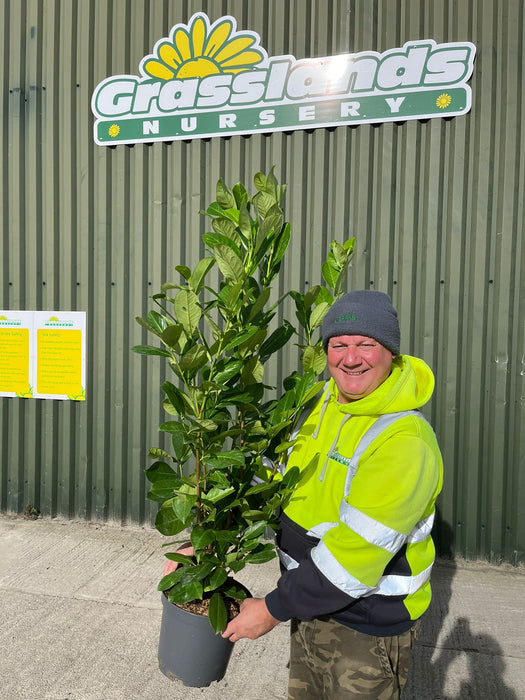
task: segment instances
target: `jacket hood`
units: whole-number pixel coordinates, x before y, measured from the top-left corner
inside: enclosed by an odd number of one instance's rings
[[[368,396],[347,404],[338,404],[342,412],[354,415],[379,415],[420,408],[428,402],[434,389],[434,376],[429,366],[421,359],[407,355],[399,355],[393,360],[391,374],[379,387]],[[338,401],[338,389],[333,379],[329,381],[331,400]]]

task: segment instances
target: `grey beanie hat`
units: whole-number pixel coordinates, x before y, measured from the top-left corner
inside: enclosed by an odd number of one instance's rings
[[[324,317],[322,328],[322,345],[326,353],[329,339],[336,336],[347,335],[360,335],[372,338],[396,355],[400,352],[400,330],[396,311],[392,306],[390,297],[385,293],[373,290],[357,290],[348,293],[335,302]]]

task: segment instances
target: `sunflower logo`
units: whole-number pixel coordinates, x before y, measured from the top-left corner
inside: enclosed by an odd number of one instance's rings
[[[117,124],[113,124],[109,127],[108,132],[109,136],[113,138],[117,136],[120,132],[120,128]]]
[[[254,32],[237,32],[233,17],[221,18],[211,26],[206,15],[199,13],[192,18],[190,25],[176,25],[172,30],[169,40],[163,39],[154,46],[155,53],[144,58],[141,64],[141,71],[145,76],[166,81],[173,79],[202,78],[212,75],[223,74],[237,74],[249,70],[266,60],[266,52],[259,45],[259,38]]]
[[[449,94],[443,93],[437,98],[436,102],[436,106],[441,109],[445,109],[449,106],[451,102],[451,98]]]

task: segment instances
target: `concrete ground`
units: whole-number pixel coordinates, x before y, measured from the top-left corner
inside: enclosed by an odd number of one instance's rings
[[[288,647],[288,624],[282,624],[257,641],[237,641],[225,679],[206,688],[188,688],[165,677],[158,669],[156,654],[162,602],[155,588],[163,569],[162,538],[155,530],[50,519],[31,520],[0,514],[0,697],[4,700],[193,700],[265,700],[286,698]],[[525,571],[508,566],[494,567],[484,563],[438,562],[433,570],[434,600],[424,622],[404,700],[505,700],[525,698]],[[239,576],[257,597],[266,594],[278,577],[276,561],[248,568]]]

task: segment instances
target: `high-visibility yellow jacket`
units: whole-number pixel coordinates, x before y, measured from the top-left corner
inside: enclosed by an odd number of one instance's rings
[[[300,482],[282,516],[278,540],[283,571],[276,589],[265,597],[270,614],[282,621],[294,617],[305,620],[324,615],[362,632],[382,636],[399,634],[407,630],[429,605],[431,594],[429,577],[435,555],[431,532],[435,509],[434,503],[442,484],[442,461],[434,431],[417,409],[429,401],[435,381],[430,369],[421,359],[401,355],[394,358],[391,375],[368,397],[346,404],[339,403],[336,384],[331,379],[320,399],[297,430],[297,438],[286,465],[305,469],[315,454],[319,455],[316,470]]]

